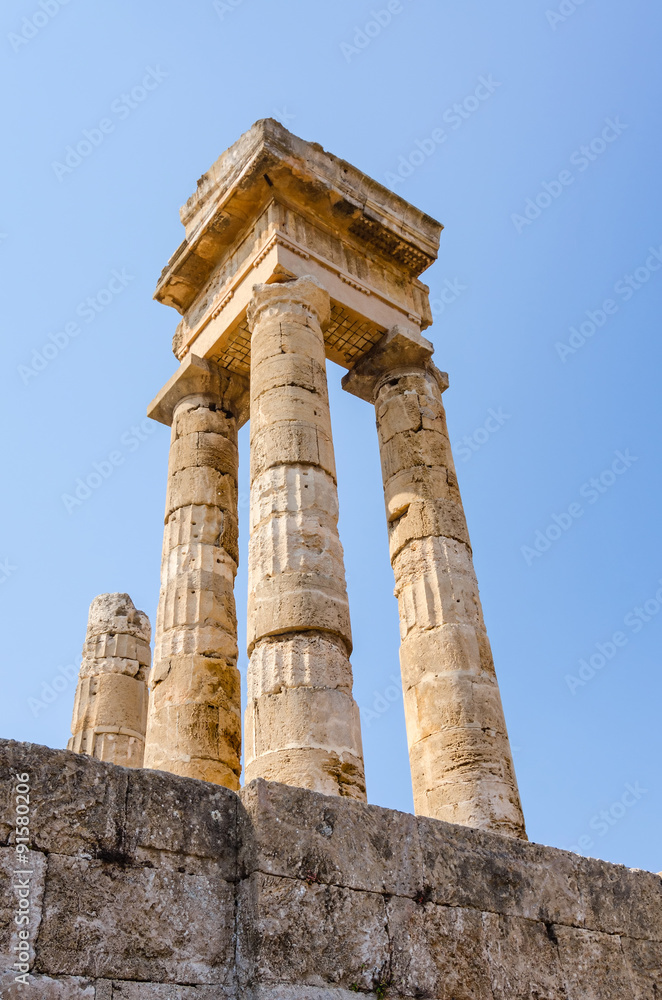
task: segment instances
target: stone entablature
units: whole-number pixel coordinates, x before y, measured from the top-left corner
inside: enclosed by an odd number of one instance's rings
[[[331,295],[331,319],[325,334],[326,356],[348,369],[392,326],[400,322],[422,330],[432,323],[427,288],[417,277],[436,259],[441,225],[348,163],[286,131],[277,121],[260,120],[218,159],[198,183],[198,190],[181,212],[187,236],[164,269],[154,297],[183,313],[172,347],[180,361],[189,351],[247,375],[251,344],[245,317],[254,284],[314,275]]]

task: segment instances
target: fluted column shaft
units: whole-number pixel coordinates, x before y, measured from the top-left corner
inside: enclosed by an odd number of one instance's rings
[[[66,748],[75,752],[82,753],[122,766],[139,768],[143,766],[144,745],[147,711],[147,678],[151,656],[150,646],[151,630],[147,615],[136,609],[128,594],[100,594],[90,605],[86,637],[75,698],[70,739]]]
[[[181,398],[174,403],[173,414],[159,604],[158,608],[145,757],[145,766],[220,784],[233,789],[239,789],[241,744],[240,676],[237,667],[237,630],[234,595],[234,582],[238,564],[237,451],[238,415],[246,397],[246,381],[196,358],[195,364],[181,381]]]
[[[249,556],[248,651],[250,656],[245,731],[246,780],[261,777],[323,792],[365,799],[365,783],[358,707],[352,698],[351,634],[342,549],[337,531],[338,505],[325,368],[323,328],[329,317],[329,294],[311,277],[290,282],[255,286],[248,317],[251,328],[251,495]]]
[[[432,346],[420,336],[417,341],[396,327],[342,381],[346,389],[374,401],[383,477],[391,559],[399,608],[401,639],[400,655],[407,731],[416,813],[525,839],[526,834],[503,711],[473,565],[472,553],[452,456],[442,398],[447,381],[430,361]]]

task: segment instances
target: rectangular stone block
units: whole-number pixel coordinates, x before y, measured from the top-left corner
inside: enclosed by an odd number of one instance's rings
[[[67,751],[56,751],[36,745],[11,741],[0,741],[0,782],[5,789],[12,787],[14,773],[29,772],[31,807],[30,822],[31,844],[36,850],[71,855],[85,853],[100,857],[109,852],[116,853],[120,848],[125,818],[125,804],[128,770]],[[5,828],[13,829],[12,799],[2,796],[0,802],[2,823]]]
[[[625,935],[635,938],[648,938],[662,943],[662,877],[658,874],[635,870],[596,859],[576,857],[578,885],[586,908],[586,926],[609,933]]]
[[[126,835],[124,850],[134,863],[167,868],[192,874],[216,875],[230,883],[236,878],[237,851],[237,795],[229,789],[188,778],[173,779],[171,774],[145,769],[130,773],[126,803]]]
[[[258,779],[245,787],[240,794],[243,807],[239,813],[241,848],[241,869],[248,874],[259,870],[271,875],[337,885],[375,893],[383,892],[414,896],[424,890],[425,878],[415,816],[377,807]]]
[[[397,992],[410,997],[452,998],[456,1000],[493,1000],[485,957],[485,940],[481,913],[474,910],[443,906],[395,897],[386,903],[391,953],[389,979]]]
[[[662,942],[641,940],[622,937],[621,942],[634,987],[634,994],[638,1000],[658,1000],[662,993]]]
[[[558,944],[554,925],[484,912],[483,917],[484,949],[493,1000],[528,1000],[538,997],[548,1000],[568,1000],[558,954]]]
[[[48,976],[30,974],[27,986],[22,983],[16,983],[12,975],[0,975],[0,994],[4,1000],[23,1000],[35,998],[39,1000],[111,1000],[95,990],[95,983],[91,978],[65,976],[55,979]]]
[[[240,1000],[234,985],[224,986],[219,985],[209,986],[191,986],[170,984],[121,981],[113,981],[112,986],[112,996],[108,1000]],[[97,996],[94,1000],[106,1000]]]
[[[578,886],[577,871],[577,856],[526,842],[418,816],[416,820],[424,864],[424,884],[429,887],[431,901],[441,904],[465,907],[543,922],[562,923],[577,926],[584,926],[585,912]]]
[[[243,996],[243,1000],[356,1000],[359,990],[332,986],[321,987],[278,984],[271,984],[267,986],[256,985],[251,988],[247,988]],[[389,1000],[402,1000],[390,989],[387,995]]]
[[[554,927],[558,943],[559,956],[563,977],[569,1000],[624,1000],[631,997],[635,1000],[641,1000],[634,991],[634,984],[624,956],[621,941],[618,936],[564,926]]]
[[[384,901],[382,895],[355,891],[348,888],[277,877],[257,872],[241,883],[238,898],[241,915],[238,928],[237,955],[240,984],[288,983],[322,987],[332,984],[348,988],[354,983],[367,993],[385,980],[389,962],[389,948]]]
[[[182,983],[221,984],[231,982],[234,953],[234,888],[221,878],[184,874],[166,869],[126,868],[106,863],[49,855],[42,924],[37,951],[36,970],[53,976],[66,975]]]

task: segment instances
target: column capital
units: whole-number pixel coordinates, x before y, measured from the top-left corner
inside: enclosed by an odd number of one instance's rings
[[[252,332],[260,316],[265,309],[269,309],[275,315],[281,312],[305,311],[313,315],[323,329],[330,323],[330,296],[318,279],[311,275],[304,275],[296,280],[254,285],[252,297],[247,310],[248,325]]]
[[[389,330],[383,337],[342,379],[342,388],[368,402],[375,402],[376,396],[381,384],[389,378],[405,374],[424,371],[432,375],[437,380],[441,393],[448,387],[448,376],[432,363],[433,345],[418,332],[408,328],[396,325]]]
[[[220,367],[214,362],[189,353],[181,363],[179,368],[148,406],[147,416],[171,427],[175,408],[185,397],[203,394],[207,394],[214,397],[219,408],[230,413],[237,418],[239,428],[247,421],[249,414],[249,382],[245,376]]]

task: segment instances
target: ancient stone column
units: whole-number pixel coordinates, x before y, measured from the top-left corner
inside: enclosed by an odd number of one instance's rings
[[[316,279],[305,275],[294,282],[255,285],[248,315],[251,332],[251,484],[248,621],[248,700],[245,719],[245,761],[247,782],[257,776],[323,792],[366,800],[359,709],[352,698],[351,634],[342,549],[337,530],[338,504],[325,368],[323,329],[330,315],[329,296]]]
[[[247,417],[248,380],[190,354],[154,403],[149,414],[172,422],[161,579],[145,753],[145,766],[220,784],[235,790],[239,788],[241,744],[240,676],[237,667],[237,630],[233,587],[238,563],[237,473],[238,469],[237,428]]]
[[[467,528],[451,452],[441,395],[448,380],[431,362],[432,345],[417,334],[395,327],[343,379],[343,388],[375,404],[392,565],[399,608],[401,635],[400,659],[415,809],[418,814],[522,838],[526,835],[509,742],[488,638],[485,629]]]
[[[127,767],[142,768],[147,711],[147,676],[150,664],[150,623],[144,612],[137,610],[127,593],[100,594],[90,605],[87,630],[74,705],[71,731],[72,736],[67,745],[67,749]]]

